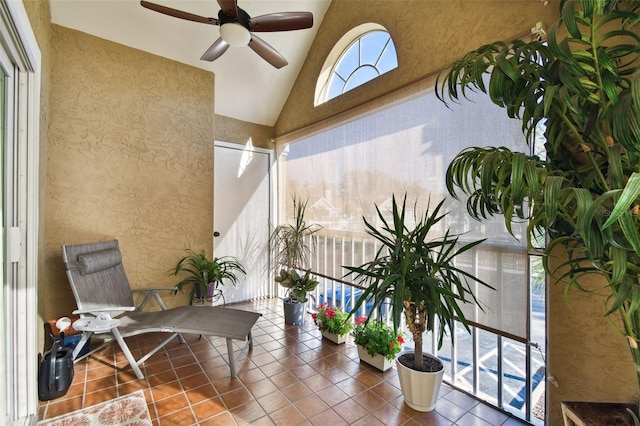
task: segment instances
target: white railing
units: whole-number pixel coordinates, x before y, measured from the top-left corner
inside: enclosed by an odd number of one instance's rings
[[[544,394],[545,382],[545,365],[541,352],[532,349],[528,331],[525,338],[498,330],[470,320],[471,334],[458,322],[454,335],[446,337],[441,349],[437,349],[437,336],[426,335],[424,341],[432,353],[438,355],[446,366],[445,379],[449,384],[523,420],[536,424],[544,424],[544,404],[538,403]],[[379,248],[374,240],[363,233],[321,231],[316,234],[313,240],[314,254],[310,267],[320,282],[311,299],[318,303],[326,302],[331,306],[341,306],[350,312],[363,288],[354,283],[343,266],[360,265],[372,259]],[[497,265],[488,267],[482,256],[513,256],[509,249],[483,246],[463,259],[458,266],[474,272],[489,268],[498,269],[503,273],[509,273],[509,263],[498,261]],[[362,306],[358,315],[369,315],[367,308]],[[520,270],[514,271],[522,275],[528,281],[529,274]],[[389,320],[389,313],[386,309],[379,314]],[[529,303],[526,317],[531,319]],[[407,346],[412,346],[408,338]]]

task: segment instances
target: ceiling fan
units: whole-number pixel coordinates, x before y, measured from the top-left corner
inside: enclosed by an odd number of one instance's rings
[[[252,18],[244,10],[237,6],[237,0],[216,0],[221,8],[218,14],[218,18],[204,17],[142,0],[141,5],[146,8],[170,16],[201,23],[220,26],[220,36],[203,55],[200,60],[211,61],[218,59],[230,46],[248,46],[255,52],[274,67],[279,69],[288,64],[287,60],[275,49],[262,39],[256,36],[253,32],[271,32],[296,30],[310,28],[313,24],[313,15],[309,12],[284,12],[267,14]]]

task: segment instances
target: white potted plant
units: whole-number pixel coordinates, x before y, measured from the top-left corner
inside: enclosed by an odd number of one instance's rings
[[[373,309],[379,309],[384,302],[389,304],[395,331],[401,324],[401,316],[404,312],[406,324],[413,337],[414,350],[401,352],[396,361],[401,388],[406,404],[417,411],[432,411],[435,406],[444,371],[442,362],[435,356],[423,353],[423,332],[435,332],[436,318],[439,325],[438,348],[442,345],[444,333],[454,331],[456,318],[470,331],[459,303],[478,303],[471,286],[476,283],[492,288],[487,284],[455,265],[455,258],[479,245],[484,239],[460,245],[459,235],[445,231],[443,236],[432,239],[427,238],[429,232],[445,218],[446,213],[440,213],[444,199],[429,213],[429,202],[422,218],[415,215],[415,226],[410,227],[405,219],[406,194],[401,206],[392,197],[392,220],[388,221],[377,205],[376,210],[382,227],[376,228],[364,219],[367,232],[380,246],[373,260],[360,266],[346,267],[360,282],[365,289],[356,302],[352,312],[356,312],[363,303],[371,301]]]

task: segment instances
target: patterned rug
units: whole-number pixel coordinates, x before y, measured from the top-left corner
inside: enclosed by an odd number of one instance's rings
[[[38,422],[38,426],[131,426],[152,426],[143,390],[140,390],[133,393],[73,412],[42,421]]]

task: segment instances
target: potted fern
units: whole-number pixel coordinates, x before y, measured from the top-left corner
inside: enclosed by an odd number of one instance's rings
[[[468,208],[477,219],[503,214],[507,228],[515,220],[528,220],[529,239],[542,235],[547,237],[545,270],[557,280],[566,282],[567,288],[584,289],[582,283],[592,274],[603,276],[610,294],[602,311],[616,325],[615,313],[619,314],[621,326],[615,326],[626,338],[636,369],[636,377],[640,385],[640,277],[638,267],[640,260],[640,107],[640,2],[631,0],[562,0],[560,4],[560,18],[549,28],[547,44],[540,40],[491,43],[470,52],[441,71],[437,79],[439,98],[444,101],[461,101],[470,90],[484,92],[511,117],[520,119],[527,139],[544,124],[546,159],[500,147],[476,147],[460,152],[449,166],[446,177],[448,191],[453,195],[462,193],[468,196]],[[564,260],[554,266],[548,260],[554,249],[564,253]],[[484,79],[488,74],[489,85]]]
[[[423,352],[423,333],[436,331],[436,318],[440,326],[438,330],[438,348],[442,345],[444,335],[454,330],[456,317],[468,331],[469,326],[459,305],[466,303],[478,303],[471,287],[476,284],[492,287],[455,265],[456,257],[472,249],[485,240],[480,240],[462,244],[460,236],[446,231],[440,238],[428,239],[429,232],[438,227],[447,214],[440,212],[445,200],[440,201],[431,212],[429,202],[425,213],[419,218],[415,212],[411,221],[406,220],[406,196],[399,206],[394,195],[392,199],[392,217],[389,221],[377,205],[377,213],[381,226],[377,228],[364,219],[367,234],[375,240],[379,247],[373,260],[360,266],[344,266],[365,289],[350,312],[354,314],[363,303],[371,302],[372,310],[381,309],[382,305],[389,303],[394,330],[400,327],[402,313],[414,342],[414,350],[400,353],[396,361],[401,388],[406,404],[417,411],[429,411],[434,410],[444,370],[443,364],[437,357]],[[409,222],[416,224],[410,227]]]
[[[203,303],[207,300],[211,300],[214,302],[220,299],[224,302],[224,296],[221,286],[225,285],[225,280],[235,286],[239,282],[238,274],[245,274],[245,268],[234,258],[229,256],[208,258],[204,252],[196,252],[187,248],[188,255],[180,259],[174,268],[170,269],[170,274],[177,276],[179,274],[184,274],[185,276],[181,281],[176,284],[173,293],[182,292],[185,286],[190,287],[189,292],[189,304],[198,303]]]

